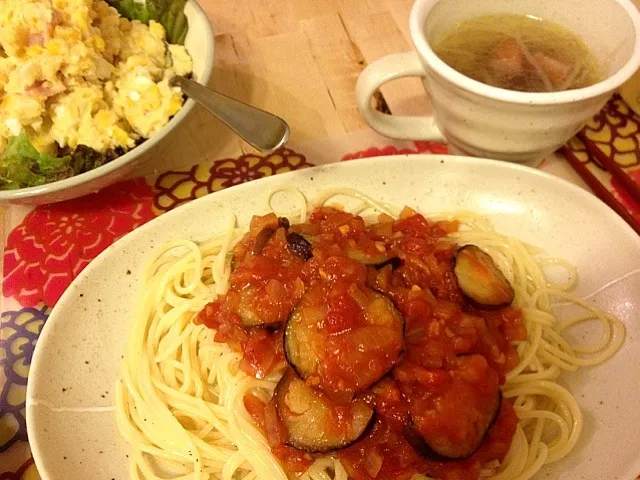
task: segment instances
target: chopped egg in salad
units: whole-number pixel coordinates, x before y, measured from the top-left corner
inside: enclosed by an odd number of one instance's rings
[[[167,43],[165,28],[159,23],[152,20],[147,24],[122,17],[117,10],[101,0],[0,0],[0,156],[15,156],[17,139],[28,140],[37,173],[42,158],[58,158],[80,148],[114,158],[155,134],[182,108],[184,98],[179,88],[169,86],[169,80],[175,75],[189,75],[192,71],[192,61],[185,47]],[[10,175],[12,167],[0,164],[0,180]],[[17,182],[4,179],[5,183]],[[42,182],[56,180],[49,178]]]

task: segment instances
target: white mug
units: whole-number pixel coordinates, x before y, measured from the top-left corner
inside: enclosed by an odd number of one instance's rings
[[[564,144],[584,126],[586,122],[602,108],[613,91],[633,75],[640,66],[640,12],[630,0],[466,0],[415,0],[410,17],[410,33],[417,52],[392,54],[376,60],[361,73],[356,86],[356,94],[359,110],[368,124],[379,133],[392,138],[418,140],[445,140],[456,150],[468,155],[520,162],[534,162],[551,153]],[[597,58],[607,78],[587,88],[548,93],[526,93],[493,87],[464,76],[439,59],[429,45],[462,21],[475,17],[499,13],[534,15],[562,26],[580,37]],[[432,104],[433,116],[421,117],[387,115],[372,109],[371,98],[380,86],[394,79],[409,76],[421,77]]]

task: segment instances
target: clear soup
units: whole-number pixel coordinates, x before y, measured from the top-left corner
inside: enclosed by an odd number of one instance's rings
[[[501,14],[480,17],[464,21],[432,43],[433,50],[444,62],[459,72],[473,79],[495,87],[526,92],[554,92],[587,87],[602,80],[601,69],[596,58],[579,37],[555,23],[524,15]]]

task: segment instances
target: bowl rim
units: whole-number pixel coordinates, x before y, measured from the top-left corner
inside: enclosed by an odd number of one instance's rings
[[[92,170],[64,179],[38,186],[28,187],[12,190],[0,190],[0,203],[9,203],[21,200],[33,199],[40,196],[52,194],[76,187],[107,175],[132,162],[141,155],[155,146],[181,123],[196,104],[192,99],[188,98],[178,113],[171,118],[159,131],[141,144],[112,161]],[[206,27],[206,35],[202,35],[198,40],[210,44],[209,53],[204,60],[204,68],[202,76],[197,80],[204,84],[209,82],[213,69],[215,42],[213,28],[205,12],[195,0],[187,0],[187,6],[193,8],[195,16],[204,18]]]
[[[412,41],[418,53],[431,69],[458,87],[482,97],[511,104],[520,104],[537,106],[544,105],[569,104],[581,102],[604,95],[608,95],[628,80],[640,68],[640,12],[631,0],[608,0],[613,4],[617,4],[627,15],[635,30],[634,46],[628,60],[617,70],[596,84],[587,87],[557,92],[523,92],[505,89],[485,84],[460,73],[441,60],[435,53],[423,33],[423,22],[429,14],[434,6],[443,0],[414,0],[410,14],[409,26]]]

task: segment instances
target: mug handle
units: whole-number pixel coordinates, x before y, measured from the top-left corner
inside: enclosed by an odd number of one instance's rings
[[[444,137],[435,123],[433,116],[396,116],[382,113],[373,109],[371,105],[371,98],[382,85],[394,79],[414,76],[425,77],[425,73],[418,55],[412,51],[407,53],[396,53],[379,58],[365,68],[359,76],[356,87],[356,98],[359,110],[361,114],[370,127],[385,136],[398,139],[415,140],[443,141]]]

